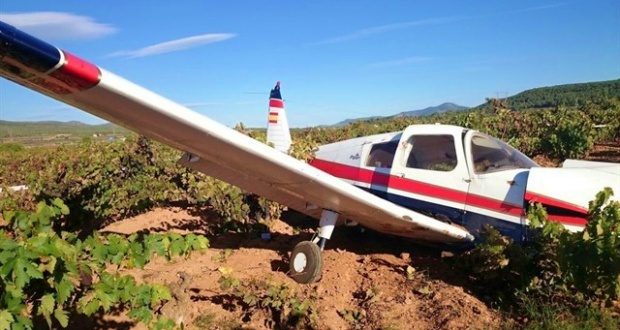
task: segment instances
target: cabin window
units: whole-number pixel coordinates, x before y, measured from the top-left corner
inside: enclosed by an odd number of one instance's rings
[[[370,151],[366,162],[366,166],[372,167],[385,168],[391,168],[395,153],[398,146],[398,141],[390,141],[390,142],[374,144]]]
[[[501,141],[484,135],[476,135],[472,137],[471,144],[472,159],[474,164],[474,172],[480,174],[501,171],[511,169],[518,169],[522,168],[527,169],[538,166],[535,162],[512,147]]]
[[[456,167],[457,163],[456,153],[454,139],[453,135],[414,135],[409,140],[407,147],[410,151],[405,165],[410,168],[440,171],[451,171]]]

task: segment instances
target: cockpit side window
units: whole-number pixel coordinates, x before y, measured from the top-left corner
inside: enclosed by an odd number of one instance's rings
[[[409,139],[407,147],[410,151],[406,161],[406,166],[412,168],[439,171],[452,171],[457,165],[457,160],[454,139],[453,135],[414,135]]]
[[[398,141],[388,141],[390,142],[374,144],[371,149],[367,158],[366,165],[370,167],[387,168],[391,168],[396,150],[398,146]]]
[[[471,140],[471,150],[474,167],[474,172],[478,174],[494,172],[512,169],[527,169],[538,166],[535,162],[512,147],[501,141],[484,135],[474,135]]]

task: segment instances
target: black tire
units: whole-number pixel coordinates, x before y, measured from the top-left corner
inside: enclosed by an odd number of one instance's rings
[[[322,270],[322,260],[320,248],[314,243],[310,241],[302,241],[296,245],[291,254],[289,266],[289,275],[297,282],[303,284],[307,284],[315,282],[320,279]]]

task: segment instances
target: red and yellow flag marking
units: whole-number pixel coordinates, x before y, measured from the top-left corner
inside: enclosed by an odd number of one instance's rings
[[[269,115],[268,119],[270,124],[277,124],[278,120],[278,112],[270,112]]]

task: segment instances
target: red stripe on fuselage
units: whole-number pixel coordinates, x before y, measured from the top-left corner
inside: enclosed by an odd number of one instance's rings
[[[270,107],[283,108],[284,108],[284,102],[282,100],[274,99],[270,99],[269,104]]]
[[[525,200],[531,203],[542,203],[540,204],[551,206],[576,212],[581,214],[588,215],[588,210],[581,206],[570,203],[560,200],[556,199],[546,196],[530,192],[526,192],[525,196]]]
[[[435,198],[461,203],[494,211],[509,214],[515,216],[520,216],[524,214],[524,209],[520,206],[510,204],[503,201],[490,198],[484,196],[469,194],[465,192],[400,177],[365,169],[319,159],[314,159],[309,163],[313,166],[337,177],[354,181],[384,186],[391,188]]]
[[[587,223],[587,219],[582,217],[572,216],[568,216],[558,215],[548,214],[548,219],[554,222],[558,222],[562,224],[566,224],[571,225],[580,226],[584,227]]]

